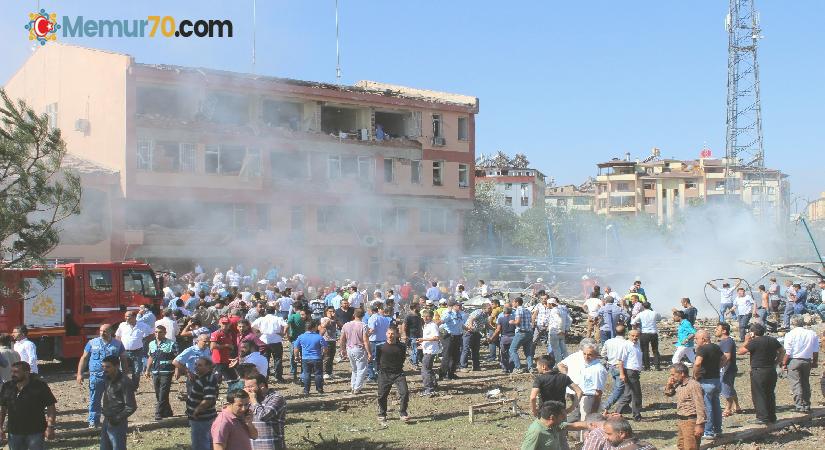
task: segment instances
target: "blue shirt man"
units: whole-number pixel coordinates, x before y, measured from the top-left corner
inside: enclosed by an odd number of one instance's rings
[[[461,311],[450,308],[441,319],[442,321],[442,325],[452,336],[462,335],[464,330],[463,330],[466,319],[466,315]]]
[[[434,301],[432,302],[437,302],[442,298],[442,294],[440,290],[438,288],[435,282],[433,282],[431,287],[427,289],[426,294],[427,299]]]
[[[92,339],[86,343],[83,354],[79,362],[76,379],[78,383],[82,383],[82,373],[88,360],[89,386],[90,393],[88,422],[90,427],[96,427],[100,425],[101,407],[101,402],[105,389],[105,380],[102,365],[103,359],[109,356],[118,356],[124,366],[128,366],[124,346],[120,341],[113,338],[115,332],[110,325],[105,324],[100,327],[100,337]]]
[[[199,335],[197,343],[185,349],[174,359],[173,364],[176,366],[181,365],[185,367],[188,373],[194,376],[195,374],[195,365],[198,358],[202,357],[211,359],[211,350],[209,347],[209,335]],[[200,344],[202,340],[204,344]]]
[[[616,324],[624,322],[627,317],[626,312],[620,307],[616,305],[611,301],[608,300],[608,303],[601,307],[598,311],[598,315],[600,318],[600,331],[609,336],[607,338],[615,337],[615,330]]]
[[[136,316],[136,320],[145,324],[152,330],[154,330],[155,323],[157,319],[153,312],[148,308],[148,305],[142,305],[139,310]]]
[[[306,331],[305,333],[301,334],[295,342],[295,347],[301,349],[301,355],[303,360],[320,360],[322,357],[323,349],[327,347],[326,341],[321,337],[319,333],[310,331]]]
[[[677,331],[677,338],[678,340],[676,344],[677,347],[685,347],[690,348],[694,347],[694,341],[695,340],[691,339],[684,343],[685,340],[688,336],[695,335],[696,330],[689,320],[683,318],[680,323],[679,327]]]
[[[382,343],[386,341],[386,334],[391,322],[390,318],[384,315],[379,311],[374,311],[372,315],[369,318],[367,324],[369,331],[369,342]]]

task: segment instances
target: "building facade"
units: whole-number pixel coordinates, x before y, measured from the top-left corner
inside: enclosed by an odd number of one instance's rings
[[[631,216],[643,213],[655,216],[659,225],[672,223],[678,212],[688,206],[704,203],[725,202],[725,165],[722,159],[704,158],[689,160],[659,159],[655,149],[654,156],[640,162],[619,159],[597,164],[596,193],[594,209],[596,213],[611,216]],[[765,169],[764,195],[758,174],[752,170],[739,168],[733,171],[734,184],[731,195],[757,214],[764,215],[779,223],[787,221],[789,210],[789,186],[786,175],[777,170]],[[764,213],[760,210],[764,205]]]
[[[487,182],[494,183],[497,195],[501,198],[505,206],[513,210],[515,214],[520,215],[534,206],[545,204],[545,175],[536,169],[509,167],[502,167],[475,167],[475,183]]]
[[[562,186],[548,186],[545,191],[545,200],[547,207],[556,208],[566,211],[583,211],[592,212],[594,207],[595,193],[590,185],[590,189],[584,186],[570,185]]]
[[[240,263],[264,266],[273,264],[287,274],[296,272],[328,278],[380,279],[419,270],[446,271],[461,247],[462,212],[472,209],[477,98],[366,81],[344,86],[206,69],[138,63],[129,55],[52,43],[37,50],[5,86],[10,94],[49,114],[62,130],[69,152],[119,173],[123,226],[114,237],[113,259],[136,258],[183,271],[197,262],[206,267]]]

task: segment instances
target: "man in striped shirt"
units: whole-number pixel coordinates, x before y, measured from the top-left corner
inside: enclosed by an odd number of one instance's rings
[[[266,450],[285,449],[284,433],[286,402],[283,396],[273,389],[269,389],[266,376],[260,374],[256,376],[247,376],[244,381],[244,390],[250,395],[250,407],[253,417],[253,424],[258,432],[258,437],[252,441],[252,450]]]
[[[215,407],[218,391],[218,379],[213,370],[213,364],[211,358],[199,357],[195,364],[195,377],[192,383],[192,387],[187,398],[186,410],[190,425],[192,450],[212,450],[211,427],[217,414]]]
[[[509,350],[511,359],[515,370],[521,370],[521,364],[518,353],[519,347],[522,347],[525,354],[527,365],[527,372],[531,372],[533,368],[533,347],[532,343],[533,337],[532,317],[531,313],[527,308],[523,306],[523,297],[517,297],[514,301],[516,308],[512,318],[509,323],[516,326],[514,337]]]

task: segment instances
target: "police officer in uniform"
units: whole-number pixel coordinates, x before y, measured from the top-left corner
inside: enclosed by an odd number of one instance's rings
[[[83,384],[83,371],[88,361],[89,377],[89,389],[90,393],[88,422],[91,429],[100,426],[101,406],[101,401],[105,388],[105,380],[102,365],[103,359],[109,356],[119,357],[124,373],[130,373],[127,356],[123,345],[120,341],[114,338],[114,331],[110,324],[102,324],[99,330],[100,337],[88,341],[78,364],[76,379],[79,384]]]

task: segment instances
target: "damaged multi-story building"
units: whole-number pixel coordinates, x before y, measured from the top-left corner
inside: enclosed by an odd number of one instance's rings
[[[47,114],[62,131],[69,153],[119,174],[119,198],[109,216],[124,218],[122,225],[111,227],[109,260],[136,258],[183,271],[197,262],[206,267],[238,263],[280,267],[284,274],[297,272],[328,278],[380,279],[424,269],[447,274],[461,246],[462,214],[473,207],[476,97],[364,81],[348,86],[190,67],[138,63],[131,55],[53,43],[38,49],[4,86],[10,95]],[[55,258],[90,260],[102,257],[76,248],[57,248]]]
[[[790,190],[787,175],[778,170],[768,169],[758,172],[754,169],[729,166],[730,176],[726,177],[725,159],[713,158],[706,154],[696,160],[682,160],[662,158],[659,149],[655,148],[645,160],[631,160],[629,152],[624,159],[618,158],[597,164],[598,172],[595,185],[596,193],[594,212],[610,216],[626,216],[646,213],[656,217],[659,225],[669,225],[678,216],[678,212],[688,206],[705,203],[717,203],[732,199],[778,224],[788,221]],[[730,184],[726,193],[726,182]]]

